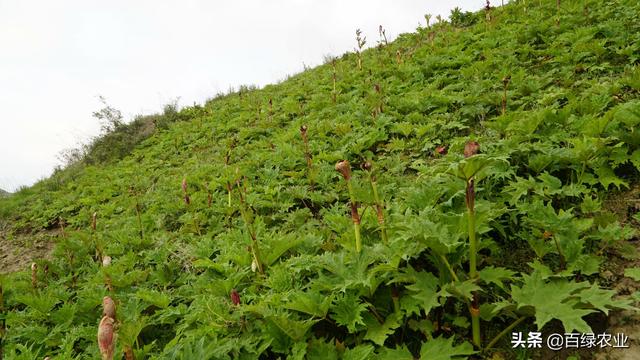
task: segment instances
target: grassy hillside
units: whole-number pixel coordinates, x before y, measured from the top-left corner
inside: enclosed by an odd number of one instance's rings
[[[609,310],[630,309],[638,295],[618,297],[598,274],[608,269],[607,256],[629,255],[639,216],[633,212],[621,219],[607,207],[607,198],[638,183],[640,164],[640,27],[637,1],[561,1],[522,1],[472,14],[455,11],[447,23],[430,19],[430,26],[358,54],[354,52],[263,89],[244,88],[175,114],[129,151],[111,159],[78,163],[0,202],[0,219],[10,224],[6,239],[46,230],[59,230],[53,256],[35,261],[37,267],[1,277],[4,294],[4,352],[7,359],[94,359],[100,357],[95,335],[102,318],[102,329],[116,331],[115,354],[134,353],[137,359],[413,359],[444,359],[487,356],[497,352],[507,359],[540,356],[540,350],[512,349],[510,331],[587,332],[600,329]],[[103,299],[106,295],[115,302],[115,315],[107,308],[103,319]],[[377,34],[364,34],[372,44]],[[632,278],[639,270],[626,271]]]

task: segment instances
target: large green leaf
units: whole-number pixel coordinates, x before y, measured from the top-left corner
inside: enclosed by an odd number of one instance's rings
[[[426,272],[415,272],[415,281],[412,285],[408,285],[406,288],[411,292],[411,296],[420,306],[424,311],[428,315],[432,308],[437,307],[440,305],[438,301],[440,294],[438,290],[438,280],[432,273]]]
[[[454,339],[453,337],[445,338],[441,336],[423,343],[420,353],[421,359],[426,360],[449,360],[458,359],[461,357],[465,357],[476,353],[470,343],[466,342],[459,345],[453,345]]]
[[[367,305],[361,302],[358,296],[352,295],[344,295],[337,297],[332,308],[333,319],[340,325],[346,326],[349,332],[356,332],[358,325],[365,325],[362,313],[366,311]]]
[[[513,285],[511,286],[513,300],[516,302],[519,309],[529,307],[533,308],[536,320],[536,324],[539,330],[552,319],[560,320],[563,324],[566,332],[571,332],[575,330],[581,332],[592,332],[590,327],[582,318],[596,310],[586,309],[579,306],[580,299],[579,294],[581,291],[590,287],[589,283],[585,282],[578,283],[564,279],[553,279],[546,282],[540,272],[535,271],[530,275],[523,276],[524,284],[520,287]]]
[[[285,308],[294,310],[321,318],[325,317],[332,301],[332,297],[324,295],[318,292],[308,291],[305,292],[299,291],[294,293],[290,296],[290,300],[283,305]]]
[[[365,318],[365,322],[367,326],[367,331],[364,338],[366,340],[370,340],[374,343],[379,346],[383,346],[388,336],[394,333],[395,329],[397,329],[401,324],[398,318],[395,314],[390,314],[385,320],[382,324],[373,316],[369,316]]]

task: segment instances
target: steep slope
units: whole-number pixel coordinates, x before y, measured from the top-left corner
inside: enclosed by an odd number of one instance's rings
[[[104,164],[75,166],[0,202],[0,213],[14,234],[61,229],[53,257],[36,261],[35,270],[15,273],[2,279],[6,306],[5,354],[9,357],[99,358],[95,337],[105,295],[115,299],[118,337],[115,352],[133,351],[137,358],[225,359],[229,358],[368,359],[448,358],[498,351],[508,358],[538,356],[535,349],[511,349],[510,336],[495,337],[513,323],[513,331],[589,332],[602,326],[593,320],[616,309],[630,309],[634,301],[600,286],[599,272],[607,270],[606,253],[626,252],[636,232],[601,205],[608,195],[638,181],[640,158],[640,69],[639,4],[632,0],[568,2],[521,2],[472,14],[453,12],[450,22],[441,22],[362,53],[349,55],[262,89],[245,88],[182,111],[175,121],[140,144],[123,160]],[[343,162],[337,173],[337,161],[350,160],[350,173]]]

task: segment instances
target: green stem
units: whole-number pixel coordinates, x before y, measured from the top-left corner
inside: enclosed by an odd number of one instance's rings
[[[470,272],[469,274],[471,279],[477,278],[477,242],[475,230],[475,224],[476,220],[475,213],[474,209],[468,209],[468,227],[470,246]]]
[[[388,243],[388,238],[386,230],[386,225],[383,210],[383,206],[378,193],[377,183],[370,174],[370,181],[375,202],[378,220],[380,226],[381,234],[383,240],[385,244]]]
[[[472,280],[476,280],[478,276],[477,269],[477,242],[475,229],[476,217],[474,206],[475,201],[474,180],[471,179],[467,181],[467,189],[466,194],[467,198],[468,222],[468,229],[470,245],[470,268],[469,275]],[[472,303],[470,307],[470,311],[472,323],[472,336],[473,342],[479,349],[481,346],[480,324],[479,313],[479,306],[477,296],[474,292]]]
[[[560,264],[563,270],[566,266],[565,258],[562,251],[557,239],[557,238],[554,234],[553,237],[560,259]]]
[[[459,278],[458,277],[455,273],[453,269],[448,261],[444,255],[440,255],[440,257],[448,269],[454,280],[454,281],[459,282]]]
[[[144,235],[141,217],[141,211],[139,201],[136,193],[136,209],[137,219],[139,231],[139,235],[142,241],[144,239]]]
[[[355,238],[355,242],[356,252],[359,253],[361,252],[362,242],[361,243],[360,222],[360,218],[357,211],[357,204],[355,200],[355,195],[350,180],[347,180],[347,185],[351,203],[351,209],[352,219],[354,226]]]
[[[490,349],[496,344],[498,340],[506,334],[508,333],[519,324],[527,318],[527,316],[521,316],[521,317],[517,319],[511,324],[492,339],[489,343],[484,349],[484,351],[486,351]]]
[[[472,317],[472,336],[473,342],[479,349],[481,346],[480,328],[479,309],[477,312],[476,309],[472,308],[471,319]]]
[[[250,222],[245,206],[246,206],[244,198],[240,192],[240,212],[250,237],[252,245],[251,246],[251,251],[255,261],[257,265],[258,272],[262,275],[264,274],[264,270],[263,265],[261,260],[259,248],[256,234]],[[241,192],[240,188],[237,189]]]

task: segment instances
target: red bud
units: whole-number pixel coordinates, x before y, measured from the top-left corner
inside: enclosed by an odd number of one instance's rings
[[[116,321],[116,310],[115,303],[111,297],[107,296],[106,295],[103,299],[103,316],[106,316],[111,318]]]
[[[465,144],[464,153],[465,158],[467,158],[477,154],[479,152],[480,148],[479,143],[476,141],[470,141]]]
[[[232,301],[235,306],[239,305],[241,301],[240,298],[240,296],[236,289],[232,289],[231,292],[230,296]]]
[[[351,178],[351,169],[350,164],[348,160],[342,160],[335,165],[335,170],[341,173],[343,177],[348,182]]]
[[[186,194],[187,190],[187,180],[185,176],[182,181],[182,186],[181,184],[183,192],[184,193]]]
[[[115,320],[105,315],[101,320],[99,326],[97,338],[100,351],[103,360],[111,360],[113,359],[115,344],[114,324]]]

